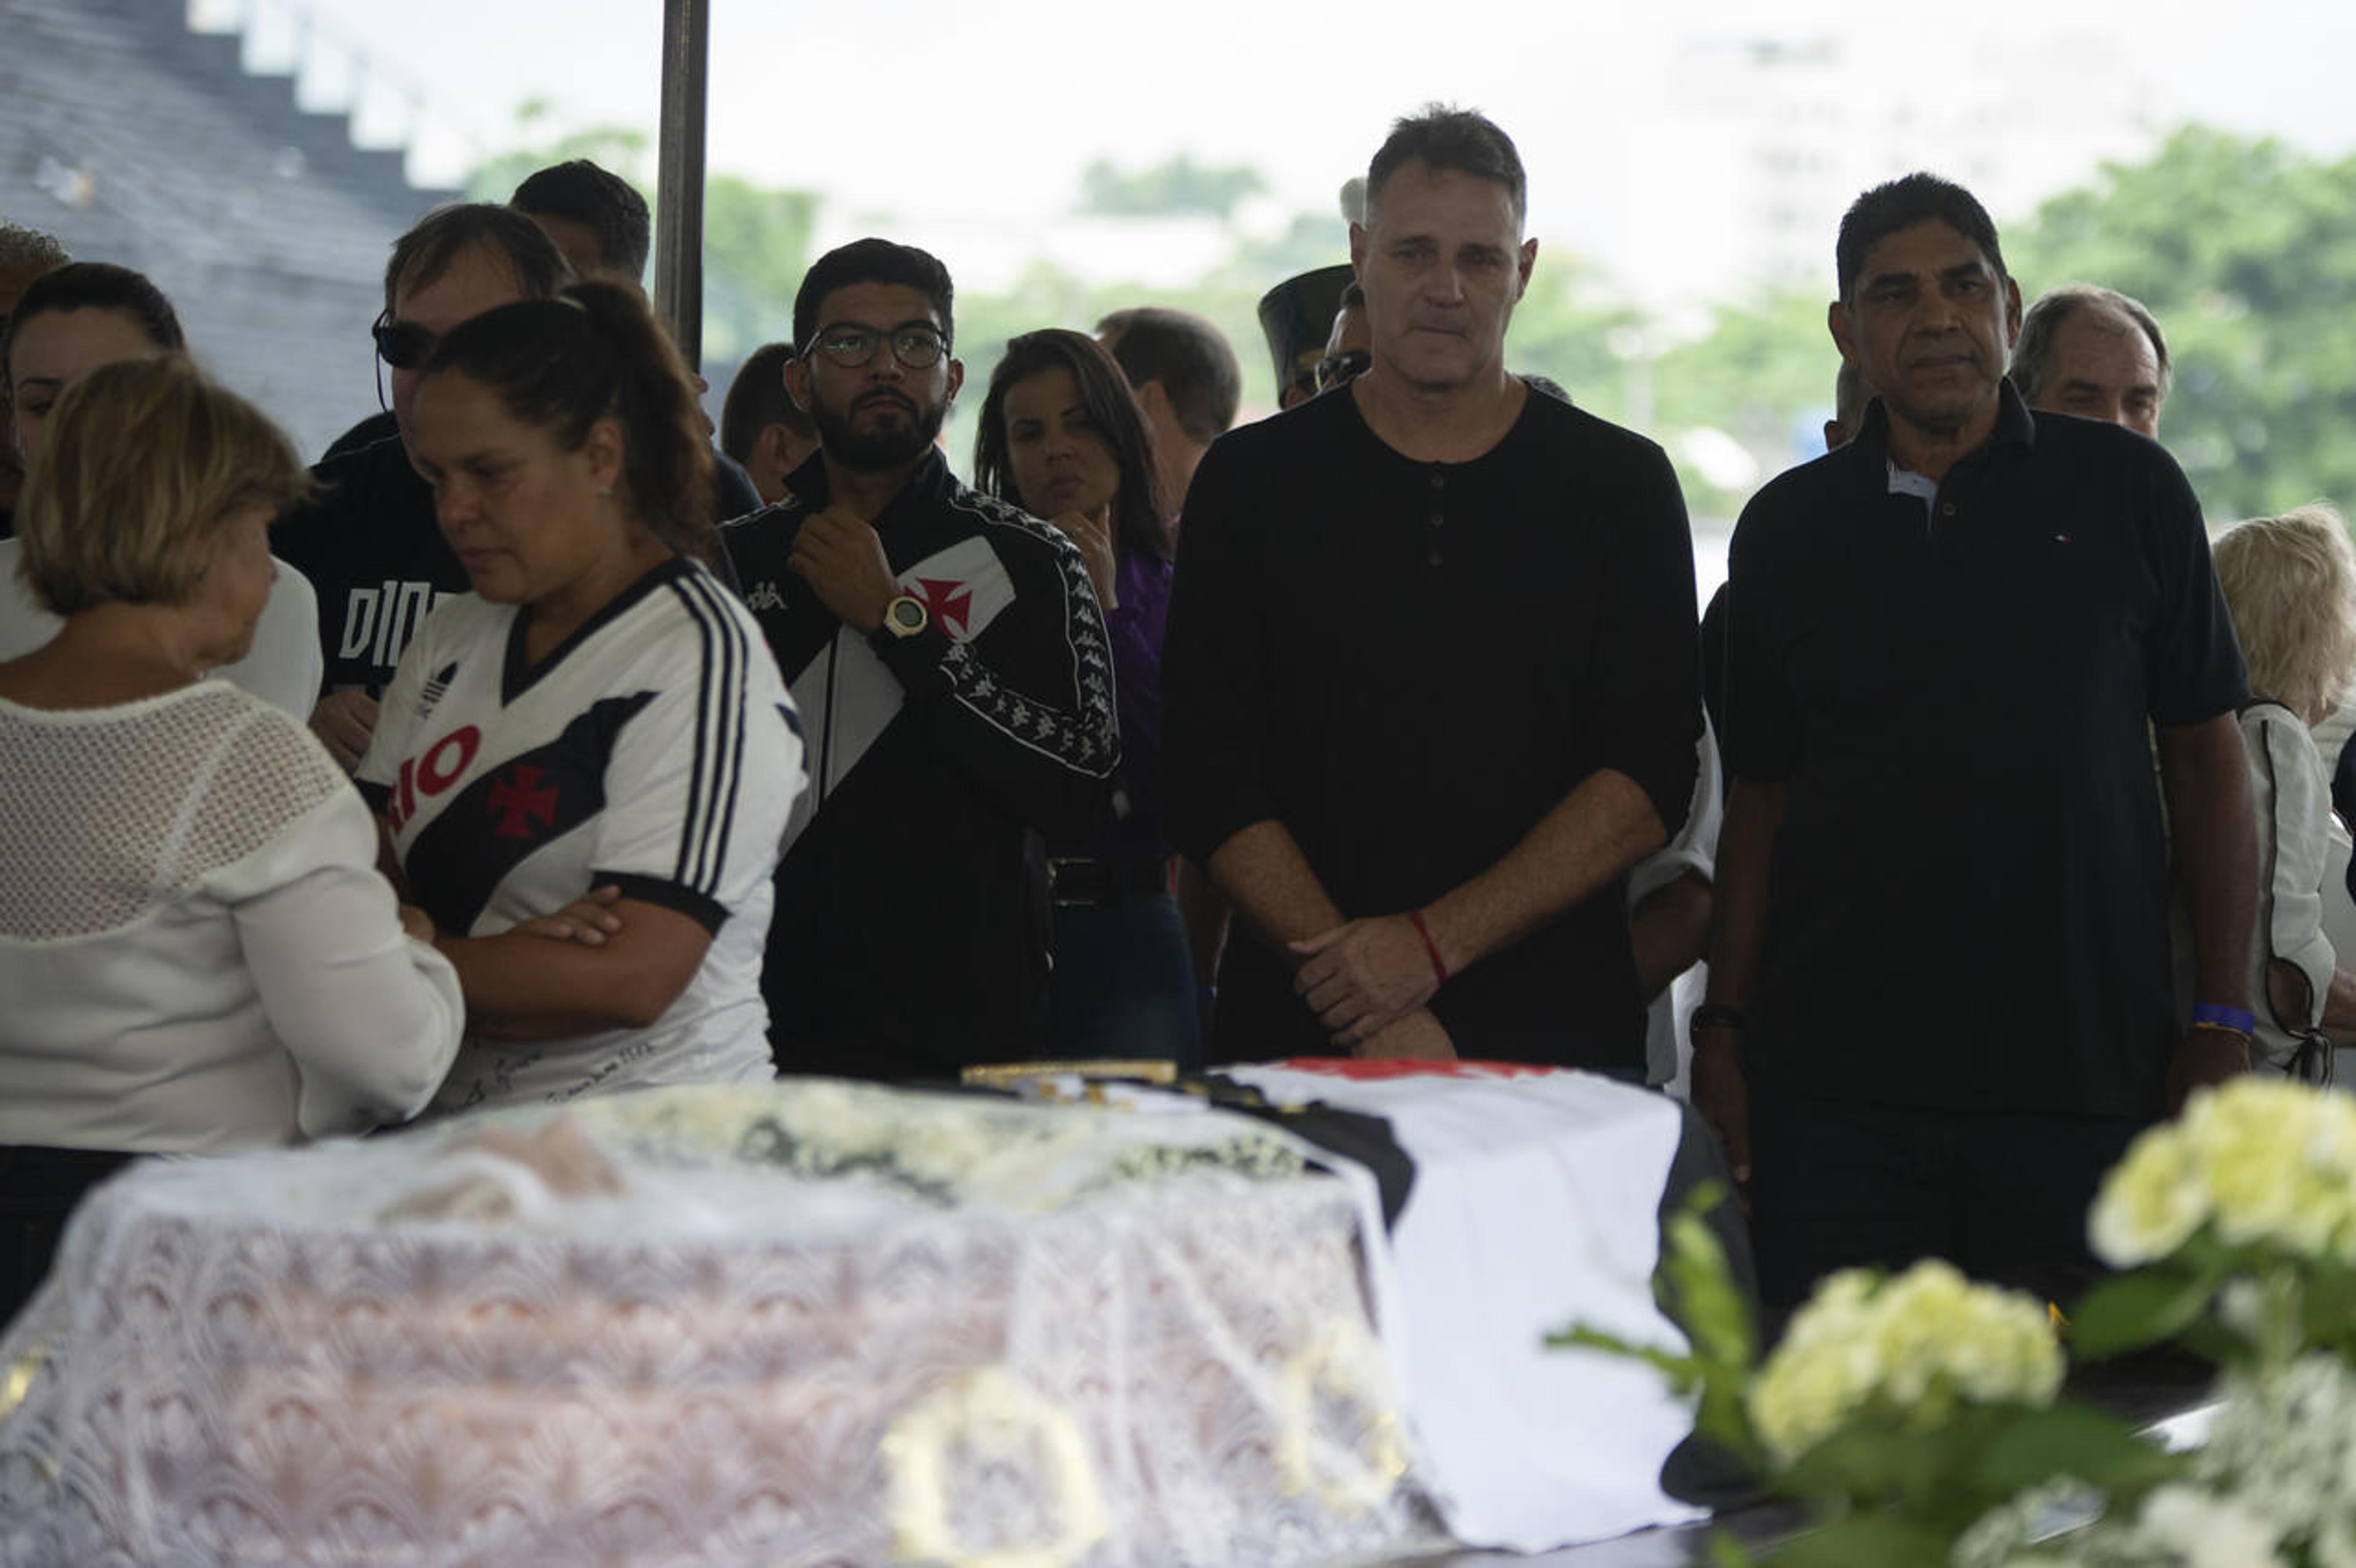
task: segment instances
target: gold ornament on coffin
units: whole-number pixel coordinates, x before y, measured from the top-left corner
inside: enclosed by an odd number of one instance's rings
[[[1066,1410],[1002,1367],[985,1367],[937,1390],[894,1419],[880,1444],[890,1478],[890,1516],[898,1560],[956,1563],[961,1568],[1069,1568],[1108,1534],[1111,1525],[1082,1432]],[[961,1447],[989,1461],[1036,1456],[1051,1495],[1047,1507],[1061,1527],[1054,1538],[1031,1545],[969,1551],[959,1541],[948,1515],[950,1485],[946,1473],[951,1452]]]
[[[1336,1516],[1362,1515],[1382,1507],[1408,1469],[1408,1453],[1401,1423],[1390,1400],[1388,1372],[1380,1344],[1363,1328],[1344,1319],[1329,1327],[1312,1345],[1293,1357],[1281,1371],[1279,1391],[1282,1424],[1276,1457],[1280,1477],[1290,1493],[1312,1492],[1322,1506]],[[1358,1438],[1348,1449],[1319,1439],[1316,1413],[1321,1398],[1355,1409],[1361,1421]]]

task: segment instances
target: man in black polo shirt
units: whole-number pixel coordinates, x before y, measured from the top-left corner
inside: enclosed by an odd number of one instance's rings
[[[2032,415],[2002,375],[2021,308],[1986,211],[1961,187],[1918,174],[1866,193],[1841,225],[1832,336],[1877,395],[1851,444],[1778,477],[1746,507],[1731,546],[1724,744],[1733,784],[1720,840],[1709,1002],[1696,1018],[1695,1102],[1727,1141],[1739,1177],[1755,1162],[1753,1213],[1764,1295],[1787,1305],[1832,1267],[1941,1255],[1973,1272],[2066,1297],[2085,1275],[2084,1211],[2101,1176],[2136,1132],[2192,1087],[2243,1069],[2248,1018],[2239,1012],[2256,857],[2235,713],[2245,682],[2193,495],[2178,467],[2154,443],[2106,423]],[[2181,1029],[2169,978],[2170,853],[2199,948],[2198,1023]],[[2155,727],[2168,809],[2151,765]]]
[[[1437,110],[1399,123],[1369,167],[1367,221],[1350,231],[1372,333],[1373,368],[1344,388],[1218,441],[1203,460],[1189,493],[1163,665],[1167,816],[1173,839],[1229,895],[1240,918],[1221,965],[1210,1051],[1219,1060],[1305,1053],[1480,1057],[1596,1066],[1637,1077],[1644,1071],[1644,1006],[1632,957],[1624,876],[1682,821],[1692,789],[1699,721],[1691,539],[1671,465],[1655,444],[1530,389],[1504,368],[1504,336],[1537,250],[1522,237],[1525,176],[1510,140],[1480,115]]]

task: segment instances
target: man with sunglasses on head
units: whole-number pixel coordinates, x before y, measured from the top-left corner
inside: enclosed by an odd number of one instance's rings
[[[1344,286],[1334,315],[1324,355],[1313,368],[1318,392],[1322,394],[1349,383],[1372,367],[1371,332],[1367,323],[1365,299],[1362,286],[1355,281]]]
[[[935,443],[964,369],[951,353],[954,292],[946,268],[925,251],[869,238],[823,255],[805,276],[793,307],[795,354],[781,368],[787,392],[816,425],[819,451],[787,478],[785,501],[723,526],[723,541],[792,692],[805,736],[809,779],[787,829],[763,983],[780,1069],[882,1079],[951,1077],[964,1065],[1035,1056],[1044,1034],[1049,915],[1042,834],[1079,837],[1108,814],[1118,745],[1108,641],[1081,555],[1059,531],[958,482]]]
[[[378,360],[390,372],[394,435],[331,453],[313,469],[317,494],[284,517],[273,533],[273,551],[305,572],[317,591],[326,675],[310,726],[339,764],[355,767],[374,730],[379,697],[408,641],[440,599],[469,589],[469,578],[437,527],[433,492],[411,464],[406,444],[411,401],[419,372],[441,336],[480,314],[517,300],[552,297],[573,275],[554,244],[531,219],[503,206],[468,202],[437,208],[395,242],[385,275],[385,310],[371,329]]]

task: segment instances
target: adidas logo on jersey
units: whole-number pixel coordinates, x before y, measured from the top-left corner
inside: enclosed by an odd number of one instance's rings
[[[420,695],[417,712],[420,719],[428,716],[447,690],[457,671],[457,663],[454,661],[435,673],[424,685]]]
[[[765,581],[752,586],[744,594],[744,603],[748,608],[755,611],[786,609],[787,600],[773,581]]]

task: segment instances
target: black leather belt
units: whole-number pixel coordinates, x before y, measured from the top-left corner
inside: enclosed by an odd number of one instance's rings
[[[1050,858],[1047,863],[1050,891],[1055,903],[1060,906],[1102,906],[1166,892],[1168,886],[1165,863],[1158,859],[1116,861],[1089,858]]]

